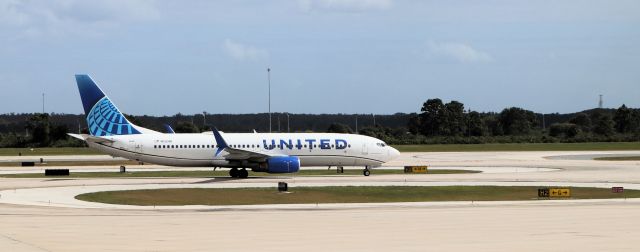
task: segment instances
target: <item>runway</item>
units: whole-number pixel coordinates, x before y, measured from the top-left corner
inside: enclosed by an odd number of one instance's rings
[[[119,206],[76,201],[73,197],[82,192],[144,188],[215,187],[275,187],[276,181],[286,181],[292,186],[399,185],[480,185],[587,186],[602,187],[623,186],[627,189],[640,189],[640,161],[594,161],[587,157],[602,155],[640,155],[640,151],[620,152],[481,152],[459,153],[405,153],[398,159],[386,165],[390,168],[423,164],[436,168],[482,169],[483,173],[465,174],[388,175],[354,176],[267,177],[238,180],[219,178],[36,179],[0,179],[0,251],[185,251],[257,251],[327,251],[372,251],[391,250],[414,251],[470,250],[483,251],[638,251],[640,243],[635,240],[640,234],[640,201],[634,199],[489,202],[448,202],[414,203],[237,206],[221,207],[200,206],[152,207]],[[136,169],[169,169],[165,167],[144,166]],[[15,167],[2,167],[0,171],[22,169]],[[111,169],[103,167],[93,167],[86,170]]]

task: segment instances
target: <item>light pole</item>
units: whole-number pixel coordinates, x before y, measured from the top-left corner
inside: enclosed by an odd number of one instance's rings
[[[206,111],[203,111],[203,126],[206,127]]]
[[[376,123],[375,114],[372,114],[373,118],[373,126],[376,127]]]
[[[45,112],[45,93],[42,93],[42,114],[46,113]]]
[[[267,68],[268,76],[268,104],[269,122],[269,133],[273,132],[272,131],[272,126],[271,109],[271,100],[270,93],[271,95],[270,88],[270,68]]]
[[[357,135],[358,133],[358,114],[356,114],[355,117],[355,131]]]
[[[471,131],[471,110],[469,107],[468,112],[468,143],[470,143]]]

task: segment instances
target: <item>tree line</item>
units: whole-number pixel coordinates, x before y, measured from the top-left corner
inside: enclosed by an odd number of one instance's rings
[[[617,109],[593,109],[571,114],[541,114],[518,107],[505,108],[499,113],[482,113],[475,111],[465,110],[462,102],[452,101],[445,103],[440,99],[436,98],[427,100],[422,106],[420,114],[410,118],[407,127],[410,133],[408,138],[391,139],[392,142],[401,143],[501,143],[524,142],[581,142],[604,141],[640,141],[640,109],[631,109],[623,105]]]
[[[517,107],[504,108],[500,113],[465,110],[463,103],[456,101],[445,103],[440,99],[434,98],[423,103],[419,113],[413,114],[409,117],[405,128],[393,128],[380,125],[363,128],[359,133],[382,139],[391,144],[453,144],[507,143],[604,142],[640,141],[640,110],[628,108],[625,104],[617,109],[592,109],[576,113],[560,114],[542,114]],[[339,132],[349,133],[353,131],[346,125],[336,123],[329,128],[328,132]]]
[[[12,113],[8,114],[0,114],[0,147],[16,147],[81,146],[84,144],[67,136],[66,133],[88,133],[85,116],[81,114],[71,114]],[[165,132],[164,124],[168,124],[178,133],[196,133],[208,131],[213,127],[225,132],[269,132],[269,117],[267,113],[247,114],[204,114],[186,115],[180,113],[172,116],[125,115],[129,121],[140,126],[161,132]],[[349,125],[352,129],[359,129],[376,125],[397,129],[404,128],[411,114],[398,113],[390,115],[352,114],[300,114],[272,113],[271,132],[325,132],[334,123]]]
[[[575,113],[559,114],[542,114],[517,107],[504,108],[500,113],[465,110],[464,104],[458,101],[445,102],[435,97],[423,103],[419,113],[398,113],[391,115],[353,114],[300,114],[272,113],[271,132],[321,132],[356,133],[380,138],[390,144],[436,144],[459,143],[514,143],[583,142],[640,141],[640,110],[631,108],[624,105],[616,109],[591,109]],[[0,114],[0,147],[85,146],[82,142],[70,138],[66,133],[87,133],[85,115],[61,114]],[[269,117],[265,112],[256,114],[199,114],[191,115],[177,114],[172,116],[126,115],[132,123],[161,132],[165,131],[164,124],[170,124],[177,133],[194,133],[209,131],[213,127],[226,132],[269,132]]]

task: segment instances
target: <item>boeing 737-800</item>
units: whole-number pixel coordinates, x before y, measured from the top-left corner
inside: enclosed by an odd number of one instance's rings
[[[313,133],[223,133],[214,128],[211,132],[197,133],[163,133],[141,127],[131,123],[88,75],[75,75],[86,117],[89,134],[68,134],[84,141],[91,147],[111,155],[138,161],[170,166],[199,167],[205,166],[230,168],[230,176],[244,178],[248,176],[247,168],[255,172],[280,173],[295,173],[303,166],[364,166],[363,175],[370,176],[370,168],[378,166],[399,156],[399,152],[382,141],[372,137],[354,134]]]

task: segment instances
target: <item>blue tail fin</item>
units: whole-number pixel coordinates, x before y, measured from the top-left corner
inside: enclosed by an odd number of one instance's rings
[[[130,123],[88,75],[75,75],[76,80],[82,101],[90,134],[94,136],[128,135],[133,134],[142,134],[138,129],[144,129]]]
[[[175,134],[175,132],[169,124],[164,124],[164,126],[166,133],[173,134]]]

